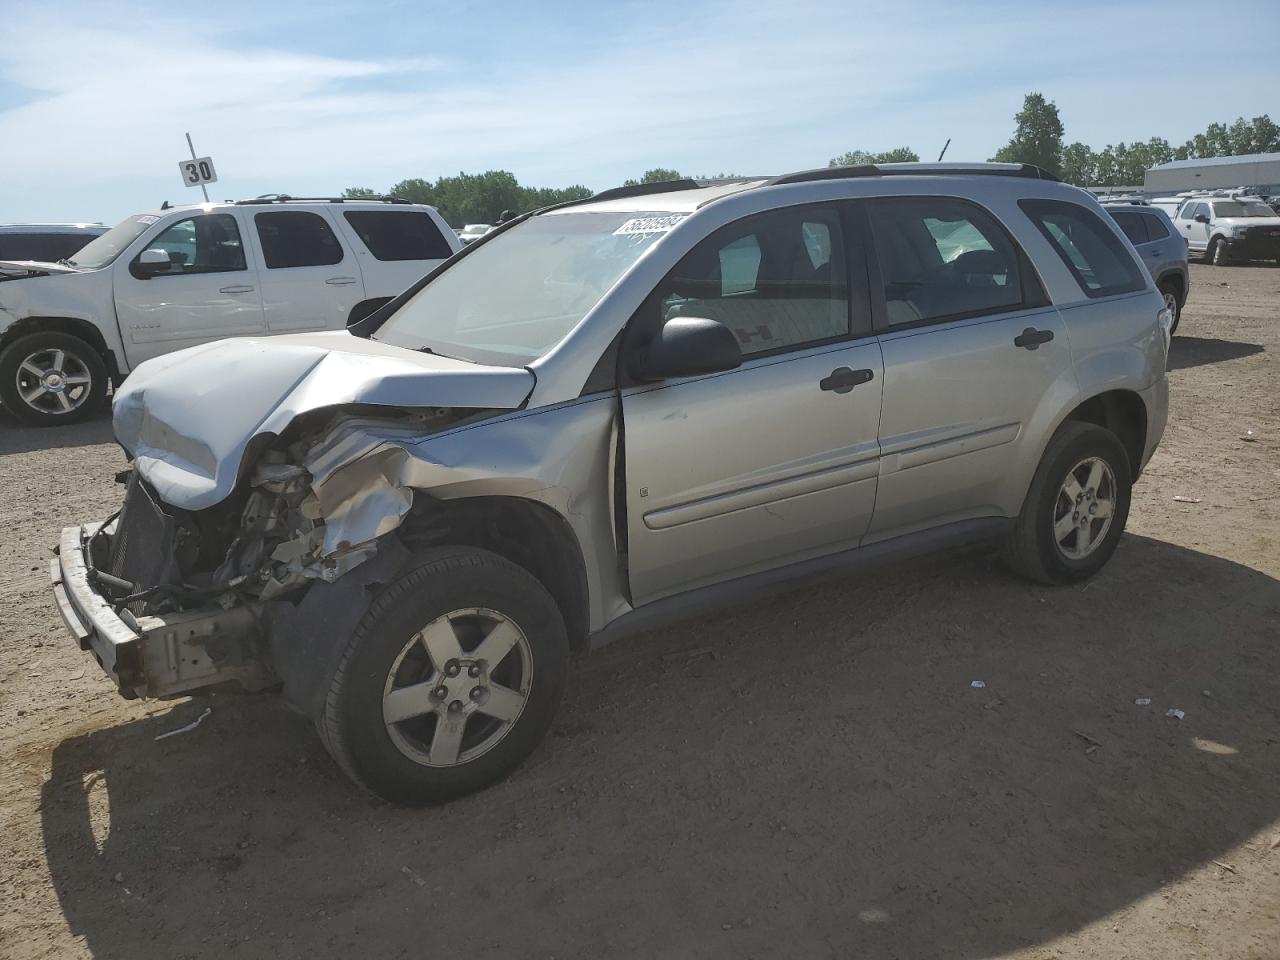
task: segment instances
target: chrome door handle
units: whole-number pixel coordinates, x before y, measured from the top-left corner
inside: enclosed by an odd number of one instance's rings
[[[356,283],[356,278],[352,277],[334,277],[326,280],[326,284],[333,285],[348,285]]]
[[[254,288],[252,285],[232,285],[220,288],[219,292],[226,294],[236,294],[253,292]]]

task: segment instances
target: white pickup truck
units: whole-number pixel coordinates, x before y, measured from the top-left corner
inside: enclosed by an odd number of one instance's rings
[[[105,398],[108,383],[119,384],[139,363],[166,353],[221,338],[339,329],[379,308],[461,248],[461,243],[435,208],[394,200],[298,199],[275,196],[247,200],[166,208],[129,217],[66,260],[56,262],[0,261],[0,404],[21,421],[40,426],[74,422],[89,417]]]

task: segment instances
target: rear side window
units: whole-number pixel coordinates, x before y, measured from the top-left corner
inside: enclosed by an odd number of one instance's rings
[[[685,256],[657,290],[663,322],[676,316],[704,317],[718,321],[734,332],[744,356],[797,349],[847,337],[850,332],[849,289],[840,219],[835,206],[790,208],[749,217],[716,231]]]
[[[1145,289],[1147,280],[1127,249],[1101,219],[1091,211],[1077,204],[1064,201],[1041,199],[1023,199],[1018,204],[1050,243],[1088,296],[1094,298],[1132,292]]]
[[[323,216],[307,211],[275,211],[255,214],[255,223],[262,248],[266,267],[274,269],[337,264],[343,260],[344,250]]]
[[[1150,219],[1141,214],[1133,213],[1115,213],[1111,215],[1131,243],[1137,245],[1148,241],[1146,224]]]
[[[883,287],[887,323],[891,327],[1009,311],[1024,306],[1022,262],[1017,246],[993,217],[975,205],[957,199],[924,197],[873,200],[868,204],[871,226]]]
[[[1164,221],[1161,217],[1150,215],[1143,215],[1147,231],[1148,241],[1157,241],[1165,238],[1170,235]]]
[[[386,261],[445,259],[452,255],[453,251],[448,242],[429,215],[421,212],[399,211],[348,211],[343,214],[347,221],[376,259]]]

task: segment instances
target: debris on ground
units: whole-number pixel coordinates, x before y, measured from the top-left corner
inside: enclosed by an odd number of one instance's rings
[[[201,724],[212,712],[212,707],[206,707],[204,711],[192,722],[174,730],[163,733],[155,736],[154,740],[157,741],[193,730]]]
[[[1139,697],[1134,701],[1135,705],[1142,706],[1146,706],[1151,704],[1151,698],[1147,697]]]
[[[1185,711],[1178,708],[1170,708],[1166,713],[1166,717],[1174,718],[1181,720],[1185,718]]]
[[[426,885],[426,881],[415,871],[406,865],[401,867],[401,872],[410,878],[416,885],[421,887]]]
[[[1234,866],[1224,862],[1216,860],[1212,860],[1211,862],[1219,867],[1232,873],[1233,874],[1237,874],[1238,872]]]
[[[985,681],[981,680],[975,680],[971,682],[971,687],[975,689],[982,689],[986,687]]]
[[[1257,442],[1259,438],[1253,430],[1247,430],[1244,434],[1240,436],[1240,439],[1245,442]]]
[[[1089,745],[1085,753],[1091,753],[1101,747],[1102,743],[1089,735],[1079,730],[1072,729],[1071,733],[1085,742]]]
[[[1202,503],[1202,498],[1182,495],[1175,495],[1172,499],[1176,502],[1194,504]]]

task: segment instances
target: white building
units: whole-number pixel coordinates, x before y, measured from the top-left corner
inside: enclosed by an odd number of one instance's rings
[[[1257,188],[1264,195],[1280,193],[1280,153],[1269,153],[1207,158],[1177,160],[1158,165],[1145,172],[1144,193],[1169,195],[1190,190],[1247,187]]]

